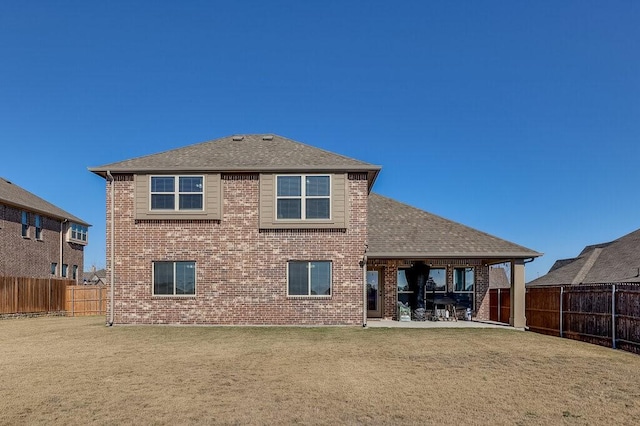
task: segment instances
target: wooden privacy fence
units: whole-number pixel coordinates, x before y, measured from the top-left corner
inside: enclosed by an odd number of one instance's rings
[[[74,285],[66,287],[66,316],[106,315],[106,307],[107,287],[103,285]]]
[[[0,277],[0,314],[21,314],[40,313],[64,311],[65,307],[65,289],[68,283],[73,281],[60,279],[50,278],[8,277]]]
[[[497,289],[489,289],[490,313],[490,320],[508,324],[510,321],[510,289],[506,288],[501,288]]]
[[[529,330],[540,333],[569,338],[620,349],[640,354],[640,283],[616,283],[612,284],[581,285],[526,287],[526,314]]]

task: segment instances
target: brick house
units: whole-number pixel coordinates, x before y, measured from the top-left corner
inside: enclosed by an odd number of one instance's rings
[[[0,276],[43,278],[53,276],[78,280],[82,279],[84,247],[88,244],[88,232],[89,224],[4,178],[0,178]]]
[[[381,167],[318,149],[277,135],[242,135],[228,137],[89,169],[107,180],[107,269],[112,289],[108,323],[235,324],[366,324],[367,318],[397,318],[397,302],[416,302],[414,277],[428,277],[439,284],[432,294],[455,298],[456,303],[470,307],[478,319],[489,316],[484,297],[488,287],[488,265],[513,260],[514,287],[522,293],[521,309],[516,308],[512,324],[524,327],[524,262],[541,254],[370,192]],[[423,275],[414,274],[418,264]]]

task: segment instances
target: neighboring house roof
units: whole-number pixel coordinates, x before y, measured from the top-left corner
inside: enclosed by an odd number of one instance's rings
[[[369,172],[371,186],[381,167],[347,157],[317,148],[277,135],[248,134],[229,136],[168,151],[91,168],[89,170],[104,177],[108,171],[113,173],[158,172],[174,171],[179,172],[206,171],[233,172],[257,172],[276,171],[281,172],[292,171],[299,172],[330,171]]]
[[[52,218],[64,220],[65,219],[75,223],[90,226],[88,223],[26,190],[8,180],[0,177],[0,203],[8,204],[15,207],[44,215]]]
[[[559,260],[555,263],[547,274],[528,283],[528,285],[549,285],[624,282],[640,282],[640,229],[639,229],[611,242],[587,246],[576,258]]]
[[[380,195],[371,192],[368,204],[368,256],[374,258],[409,258],[442,257],[494,258],[529,258],[541,256],[541,253],[496,237]]]
[[[83,272],[83,281],[85,281],[95,283],[106,283],[107,274],[105,269],[102,269],[98,270],[86,272]]]
[[[508,278],[505,269],[501,267],[493,267],[493,266],[489,268],[489,288],[494,289],[492,288],[499,289],[510,288],[511,286]]]

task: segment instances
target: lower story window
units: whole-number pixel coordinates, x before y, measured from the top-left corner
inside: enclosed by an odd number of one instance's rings
[[[474,269],[470,267],[464,268],[454,268],[454,292],[474,292]]]
[[[62,267],[62,272],[61,276],[63,277],[67,277],[68,271],[68,266],[67,264],[63,264]]]
[[[330,261],[290,261],[288,264],[288,295],[293,296],[331,296],[332,266]]]
[[[470,308],[475,311],[475,297],[474,293],[475,283],[475,275],[474,268],[470,267],[461,267],[459,268],[454,268],[454,272],[453,276],[454,280],[454,292],[456,293],[457,307],[462,308]]]
[[[153,262],[153,295],[195,295],[195,262],[184,261],[178,262]]]

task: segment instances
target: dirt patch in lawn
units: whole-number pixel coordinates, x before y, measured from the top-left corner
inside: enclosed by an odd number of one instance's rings
[[[222,327],[105,327],[103,317],[17,319],[0,321],[0,424],[111,424],[128,423],[151,424],[194,424],[201,423],[248,424],[300,423],[309,424],[363,423],[368,424],[559,424],[637,424],[640,418],[640,356],[579,342],[511,330]]]

